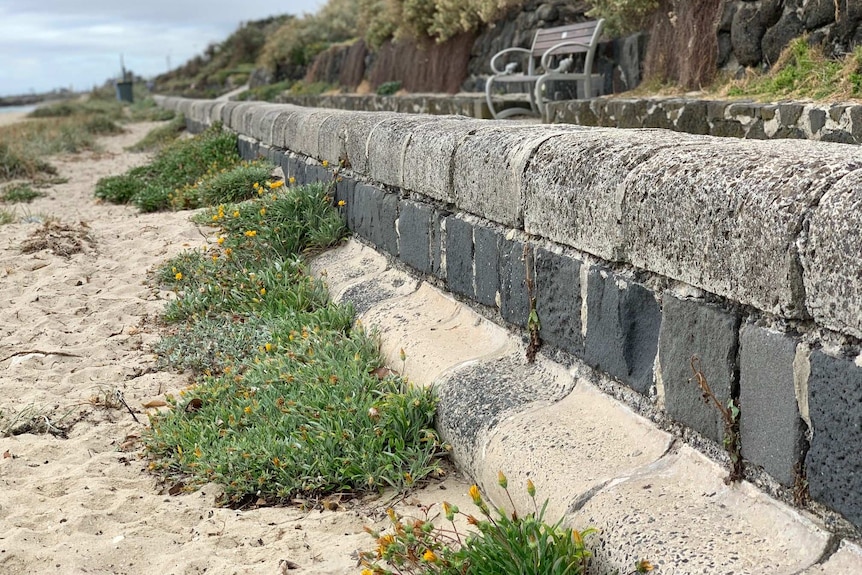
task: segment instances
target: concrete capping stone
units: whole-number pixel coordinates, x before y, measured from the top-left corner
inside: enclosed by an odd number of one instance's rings
[[[808,229],[807,241],[803,245],[801,260],[804,271],[806,306],[817,323],[834,330],[862,339],[862,249],[862,169],[844,177],[825,193],[807,221]]]
[[[367,141],[368,175],[376,181],[393,186],[404,187],[404,172],[409,169],[405,164],[405,152],[415,130],[428,123],[439,121],[433,116],[409,115],[402,114],[387,118],[376,124],[371,131]]]
[[[807,214],[833,184],[847,174],[862,167],[862,152],[838,154],[816,143],[779,141],[759,143],[741,140],[711,140],[710,145],[689,147],[682,153],[674,149],[660,150],[631,171],[625,182],[625,203],[621,213],[626,261],[634,265],[774,314],[792,318],[806,317],[802,271],[797,245]]]
[[[665,409],[669,416],[717,442],[722,443],[724,436],[723,419],[713,403],[705,403],[700,388],[694,380],[691,365],[691,358],[696,355],[700,360],[701,369],[718,401],[724,406],[733,397],[738,386],[737,377],[737,358],[739,318],[715,306],[694,300],[681,300],[665,292],[662,299],[662,320],[659,339],[659,362],[665,397]]]
[[[463,210],[501,224],[517,228],[521,227],[524,219],[524,172],[535,149],[548,139],[567,130],[549,129],[543,126],[498,127],[480,128],[464,137],[455,150],[453,183],[456,206]]]
[[[744,458],[760,466],[784,485],[789,487],[795,485],[804,447],[803,424],[797,401],[794,378],[794,362],[797,344],[794,338],[746,323],[740,330],[739,360],[740,366],[739,387],[741,450]]]

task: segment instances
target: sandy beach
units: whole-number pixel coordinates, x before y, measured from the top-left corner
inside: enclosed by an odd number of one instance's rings
[[[6,112],[0,113],[0,126],[11,124],[18,122],[26,118],[28,112],[19,112]]]
[[[157,318],[169,294],[147,282],[148,271],[185,248],[202,245],[208,239],[189,219],[189,212],[142,215],[130,207],[100,203],[92,197],[97,179],[146,163],[147,155],[124,152],[125,147],[139,140],[155,124],[134,124],[125,135],[101,140],[104,150],[51,159],[67,182],[46,189],[47,196],[26,204],[3,207],[25,217],[25,222],[0,226],[0,411],[5,422],[18,416],[35,431],[0,438],[0,574],[295,573],[359,573],[354,551],[374,546],[362,525],[384,526],[383,510],[396,501],[401,512],[445,498],[468,510],[467,486],[456,476],[391,501],[387,496],[344,503],[339,511],[304,510],[298,507],[233,510],[214,506],[220,489],[213,484],[195,492],[171,496],[146,469],[138,440],[148,422],[143,403],[175,393],[190,383],[187,375],[155,371],[151,345],[160,338]],[[119,391],[140,422],[115,399]],[[0,114],[0,124],[12,121],[16,114]],[[35,251],[21,252],[28,240]],[[43,228],[50,219],[62,224]]]

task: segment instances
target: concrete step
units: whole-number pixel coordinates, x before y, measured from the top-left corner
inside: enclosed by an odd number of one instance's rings
[[[379,333],[384,354],[391,367],[402,372],[414,383],[434,386],[440,398],[437,425],[458,466],[472,477],[497,505],[509,506],[508,499],[496,482],[498,470],[508,475],[511,495],[518,510],[531,510],[533,504],[522,487],[529,478],[536,485],[539,499],[549,498],[547,517],[551,522],[561,518],[576,528],[595,527],[601,531],[592,541],[596,573],[629,573],[638,559],[649,559],[661,574],[777,574],[826,575],[862,573],[862,548],[832,535],[816,518],[773,499],[748,482],[725,484],[726,469],[601,391],[586,378],[589,368],[576,362],[566,367],[539,353],[535,363],[527,363],[522,339],[436,288],[390,266],[386,257],[353,240],[314,259],[312,272],[325,278],[335,299],[354,302],[363,324]]]

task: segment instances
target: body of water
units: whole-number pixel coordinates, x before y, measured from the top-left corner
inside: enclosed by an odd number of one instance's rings
[[[28,113],[34,110],[38,106],[34,104],[34,105],[3,106],[0,106],[0,114],[7,113]]]

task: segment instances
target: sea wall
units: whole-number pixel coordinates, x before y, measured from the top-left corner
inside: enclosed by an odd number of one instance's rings
[[[194,130],[218,121],[239,133],[243,157],[267,156],[297,182],[330,181],[350,229],[372,245],[513,329],[538,333],[545,348],[571,355],[621,384],[622,398],[635,408],[646,405],[685,431],[721,444],[725,432],[717,407],[704,402],[690,365],[696,355],[718,403],[738,402],[742,454],[750,470],[761,469],[802,499],[807,494],[862,528],[862,366],[862,152],[856,147],[805,141],[724,139],[665,131],[512,124],[453,116],[429,116],[303,108],[299,106],[158,98],[159,104],[183,113]]]

